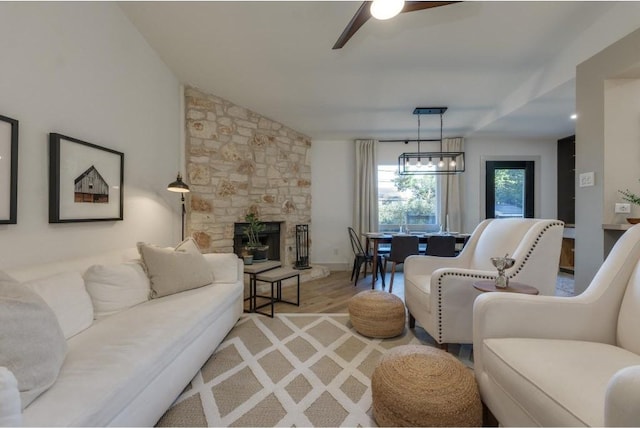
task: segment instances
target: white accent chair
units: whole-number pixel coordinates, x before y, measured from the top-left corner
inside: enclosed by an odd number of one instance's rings
[[[538,288],[541,294],[554,295],[564,223],[558,220],[509,218],[485,220],[477,226],[464,248],[457,257],[411,256],[406,259],[404,268],[405,302],[409,312],[410,327],[414,328],[416,320],[445,350],[448,343],[469,344],[473,342],[472,323],[473,302],[481,292],[472,287],[475,281],[496,279],[497,271],[490,261],[490,257],[500,257],[506,254],[516,259],[515,265],[505,272],[511,281],[521,282]]]
[[[640,225],[631,228],[620,238],[586,290],[577,297],[526,296],[503,293],[487,293],[476,300],[474,307],[474,359],[475,371],[483,400],[502,426],[640,426],[640,275]]]

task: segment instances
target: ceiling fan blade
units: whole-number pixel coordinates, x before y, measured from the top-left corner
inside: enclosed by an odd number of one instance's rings
[[[427,9],[443,6],[450,4],[461,2],[462,1],[405,1],[405,4],[401,12],[401,13],[410,12]]]
[[[371,1],[364,1],[360,7],[347,25],[338,39],[332,48],[333,50],[340,49],[344,46],[347,42],[366,21],[371,18],[370,9],[370,5]]]
[[[365,22],[371,18],[370,7],[371,1],[364,1],[350,21],[332,48],[334,50],[342,48]],[[401,13],[410,12],[438,7],[460,2],[462,1],[406,1]]]

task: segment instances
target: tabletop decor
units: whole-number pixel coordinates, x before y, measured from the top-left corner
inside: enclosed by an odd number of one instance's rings
[[[123,187],[124,153],[56,133],[50,133],[49,144],[49,223],[56,223],[123,220]]]
[[[18,159],[18,129],[19,125],[17,120],[0,115],[0,224],[17,224],[17,201]]]
[[[622,195],[622,199],[632,204],[640,206],[640,196],[632,192],[628,188],[624,190],[617,190]],[[635,224],[640,223],[640,218],[636,218],[628,217],[627,222],[631,224]]]
[[[498,272],[498,276],[496,277],[495,284],[496,288],[507,288],[509,284],[509,278],[505,274],[505,270],[511,268],[515,263],[515,259],[509,257],[506,253],[504,257],[491,257],[491,261],[493,265],[497,268]]]
[[[267,254],[269,247],[268,245],[264,245],[260,240],[260,233],[264,231],[266,226],[258,217],[255,213],[250,213],[245,216],[245,220],[248,224],[243,230],[244,235],[247,237],[247,242],[244,247],[245,252],[242,256],[249,255],[253,255],[252,262],[261,262],[267,260]]]

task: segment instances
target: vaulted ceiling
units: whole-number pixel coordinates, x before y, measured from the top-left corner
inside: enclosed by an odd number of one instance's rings
[[[180,81],[250,109],[319,140],[366,138],[416,138],[418,120],[412,113],[415,106],[448,106],[444,119],[444,136],[487,136],[499,138],[557,139],[574,133],[574,123],[569,117],[575,108],[575,66],[640,26],[640,2],[543,1],[539,2],[491,2],[469,1],[403,14],[384,22],[371,19],[339,51],[331,48],[361,3],[344,1],[168,2],[120,2],[121,8]],[[439,134],[439,120],[423,118],[421,132],[426,139]]]

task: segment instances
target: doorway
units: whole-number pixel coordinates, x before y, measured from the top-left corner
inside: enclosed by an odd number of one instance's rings
[[[507,218],[511,217],[534,218],[534,181],[535,161],[486,161],[486,169],[485,218]]]

